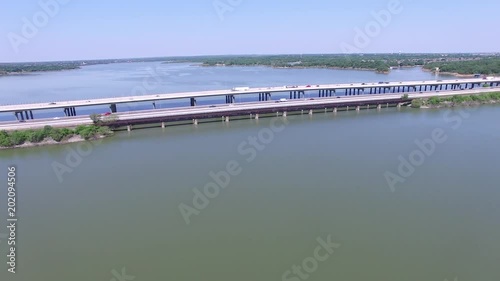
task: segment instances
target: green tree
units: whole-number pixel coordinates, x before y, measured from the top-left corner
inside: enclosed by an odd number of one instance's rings
[[[94,113],[90,115],[90,118],[96,126],[98,124],[101,122],[101,116],[100,114],[96,114]]]
[[[26,135],[24,131],[15,131],[10,134],[11,141],[13,145],[19,145],[23,144],[26,140]]]

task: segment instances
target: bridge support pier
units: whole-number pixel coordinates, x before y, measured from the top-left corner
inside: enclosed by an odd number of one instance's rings
[[[225,120],[226,123],[230,121],[230,119],[228,115],[227,117],[226,115]]]
[[[356,108],[356,112],[357,110],[359,113],[360,109],[360,106],[357,106]]]
[[[23,120],[30,120],[34,119],[32,111],[30,110],[31,111],[27,111],[15,112],[14,115],[15,115],[17,120],[19,120],[19,114],[22,121]]]
[[[161,122],[161,127],[163,130],[166,126],[165,127],[165,122]]]
[[[154,102],[151,104],[153,105],[153,109],[156,109],[156,103]]]
[[[287,117],[287,113],[288,112],[284,111],[282,116],[285,117]]]
[[[111,103],[110,108],[111,113],[115,113],[117,112],[117,108],[116,104],[112,104]],[[156,109],[156,106],[154,102],[153,104]]]
[[[192,107],[197,105],[197,102],[195,98],[190,98],[190,106],[192,106]],[[234,99],[234,96],[233,97]]]
[[[127,131],[130,132],[131,132],[132,128],[132,126],[130,125],[127,126]]]
[[[198,119],[194,119],[192,120],[194,125],[198,125]]]
[[[259,118],[259,114],[255,114],[255,119],[258,120]]]
[[[65,117],[66,116],[76,116],[76,109],[74,107],[70,107],[68,108],[64,108]]]
[[[337,113],[338,109],[336,108],[334,108],[333,111],[333,113]]]
[[[235,96],[233,95],[226,95],[226,104],[231,104],[235,102]],[[197,103],[196,102],[194,98],[193,98],[192,97],[191,102],[193,104],[193,99],[194,101],[195,105]],[[193,106],[194,106],[194,105],[191,105]]]
[[[309,115],[313,115],[313,110],[309,110]]]
[[[380,103],[378,106],[377,104],[377,110],[381,110],[382,107]]]

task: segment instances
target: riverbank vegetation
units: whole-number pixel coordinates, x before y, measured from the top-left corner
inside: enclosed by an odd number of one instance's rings
[[[88,126],[82,125],[73,129],[67,128],[54,128],[50,126],[46,126],[42,129],[38,130],[29,130],[13,131],[9,132],[5,131],[0,131],[0,147],[7,148],[27,144],[28,146],[46,143],[62,143],[66,142],[72,138],[78,138],[81,140],[87,140],[99,138],[106,136],[112,135],[113,133],[108,127],[104,127],[92,125]]]
[[[500,103],[500,92],[493,92],[491,93],[487,93],[475,95],[459,95],[448,97],[433,97],[426,99],[416,99],[412,100],[411,106],[414,108],[438,108],[445,107],[466,106],[470,106],[484,104],[489,104]]]
[[[449,54],[353,54],[347,55],[336,54],[326,55],[283,55],[261,56],[238,56],[216,57],[207,58],[202,65],[209,66],[267,66],[281,68],[310,68],[314,67],[323,68],[352,69],[373,70],[382,73],[389,72],[392,68],[409,67],[419,66],[432,71],[437,67],[444,68],[440,70],[443,71],[470,75],[477,74],[496,74],[500,73],[500,57],[496,55]],[[455,71],[463,66],[461,72]]]
[[[231,55],[219,56],[164,57],[119,59],[66,61],[62,62],[12,63],[0,63],[0,75],[19,74],[47,71],[55,71],[77,69],[83,66],[102,64],[119,63],[150,62],[177,63],[201,63],[205,66],[265,66],[281,68],[327,68],[371,70],[383,73],[389,72],[391,68],[410,67],[419,66],[433,72],[438,66],[442,72],[457,73],[466,75],[481,74],[489,75],[494,74],[500,74],[500,54],[396,54],[338,54],[274,55],[247,55],[235,56]]]
[[[465,61],[433,62],[427,64],[423,67],[428,70],[435,71],[437,67],[441,73],[448,73],[466,75],[476,74],[491,75],[500,74],[500,58],[488,58],[484,59],[481,59]]]

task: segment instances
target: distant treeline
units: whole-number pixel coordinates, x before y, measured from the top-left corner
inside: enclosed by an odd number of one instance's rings
[[[16,63],[12,64],[0,64],[0,75],[5,75],[11,73],[27,73],[31,72],[52,71],[57,71],[64,70],[75,69],[79,68],[79,65],[74,63]]]
[[[422,66],[426,69],[433,70],[438,67],[444,72],[450,72],[462,74],[500,74],[500,55],[454,54],[351,54],[347,55],[339,54],[318,54],[316,55],[257,55],[235,56],[204,56],[182,57],[165,57],[99,60],[89,60],[58,62],[18,63],[0,63],[0,75],[15,73],[21,73],[75,69],[88,65],[135,62],[153,62],[176,63],[184,62],[201,63],[206,66],[215,66],[219,65],[232,66],[260,66],[306,68],[316,67],[321,68],[360,69],[374,70],[380,72],[387,72],[394,67],[405,67]]]
[[[43,62],[21,63],[0,63],[0,75],[29,73],[32,72],[56,71],[76,69],[86,65],[92,65],[105,64],[116,63],[139,62],[154,62],[156,61],[161,62],[165,61],[178,62],[182,62],[189,61],[182,57],[170,58],[160,57],[162,58],[144,58],[122,59],[93,60],[70,61],[52,62]]]
[[[301,68],[318,67],[348,69],[365,69],[374,70],[380,72],[387,72],[394,67],[405,67],[422,66],[427,69],[432,70],[437,66],[446,66],[450,63],[455,69],[459,69],[463,64],[464,68],[461,72],[455,71],[448,71],[463,74],[477,74],[475,73],[487,74],[500,73],[498,66],[498,61],[500,61],[500,57],[491,55],[487,56],[467,54],[361,54],[351,55],[285,55],[263,56],[251,56],[215,57],[204,59],[204,65],[209,66],[223,65],[228,66],[256,66],[258,65],[276,67],[288,67]],[[466,67],[470,65],[473,66],[480,66],[483,68],[473,67]],[[440,70],[449,72],[445,69]]]
[[[438,62],[429,63],[424,66],[425,68],[430,70],[434,70],[438,67],[441,72],[445,72],[462,74],[466,75],[473,74],[483,74],[487,75],[500,74],[500,58],[485,58],[487,59],[482,59],[467,61]]]

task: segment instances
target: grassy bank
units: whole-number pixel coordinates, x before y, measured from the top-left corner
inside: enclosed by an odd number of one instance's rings
[[[73,129],[65,128],[54,128],[50,126],[46,126],[40,130],[25,130],[8,132],[6,131],[0,131],[0,148],[8,148],[22,146],[33,146],[47,144],[64,143],[77,141],[95,139],[111,135],[114,133],[107,127],[96,126],[94,125],[86,126],[82,125]]]
[[[500,103],[500,92],[493,92],[491,93],[487,93],[475,95],[458,95],[450,97],[433,97],[426,99],[414,99],[412,102],[412,108],[440,108],[444,107],[465,106],[470,106],[484,104],[489,104]]]

